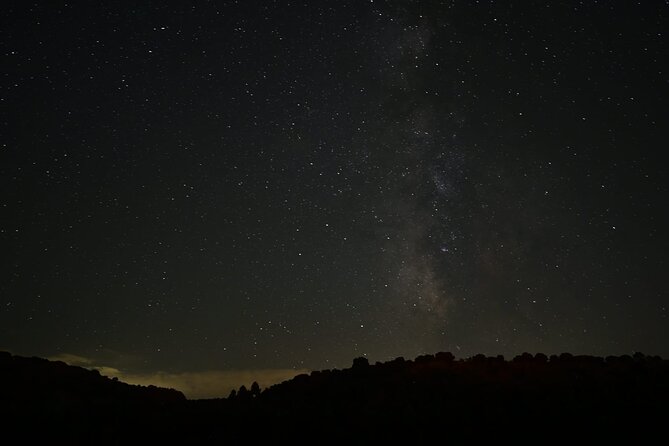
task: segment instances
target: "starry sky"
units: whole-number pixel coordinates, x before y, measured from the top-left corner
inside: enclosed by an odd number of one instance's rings
[[[669,7],[664,1],[616,2],[342,1],[99,2],[12,2],[3,8],[1,34],[0,258],[0,348],[20,354],[70,358],[136,374],[341,368],[363,354],[373,361],[447,350],[462,358],[476,353],[514,355],[524,352],[610,354],[641,352],[669,356],[668,294],[666,281],[669,216],[666,152],[669,86]]]

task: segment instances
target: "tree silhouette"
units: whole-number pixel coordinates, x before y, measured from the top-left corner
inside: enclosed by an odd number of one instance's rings
[[[369,366],[369,362],[367,358],[363,357],[358,357],[353,360],[352,368],[355,369],[359,369],[364,368]]]
[[[247,399],[250,397],[250,393],[248,389],[247,389],[245,385],[241,385],[237,393],[238,398],[242,400]]]
[[[258,383],[255,381],[254,381],[251,386],[250,392],[253,398],[254,397],[255,398],[259,396],[261,392]]]

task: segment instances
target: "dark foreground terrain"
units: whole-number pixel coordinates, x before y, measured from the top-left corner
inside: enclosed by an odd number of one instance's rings
[[[22,444],[40,440],[95,444],[177,443],[192,444],[229,444],[288,441],[295,443],[413,443],[430,440],[443,444],[475,443],[481,440],[522,443],[549,443],[567,439],[573,442],[629,439],[637,442],[659,432],[663,439],[669,420],[669,361],[642,355],[600,358],[588,356],[524,354],[506,362],[503,358],[479,355],[466,360],[457,360],[449,353],[421,356],[412,361],[401,359],[369,366],[365,358],[357,358],[350,369],[322,371],[300,376],[262,391],[256,386],[241,389],[226,399],[187,401],[178,390],[133,386],[101,376],[98,372],[37,358],[24,358],[0,352],[0,423],[5,438],[18,438]]]

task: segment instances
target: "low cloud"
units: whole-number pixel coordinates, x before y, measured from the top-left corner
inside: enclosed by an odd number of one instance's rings
[[[93,360],[88,358],[72,354],[67,353],[64,353],[53,356],[46,358],[53,361],[61,361],[73,366],[89,367],[93,364]]]
[[[232,390],[244,385],[248,388],[256,380],[262,389],[281,382],[303,373],[308,373],[308,370],[300,369],[265,369],[243,370],[214,370],[173,373],[161,371],[146,373],[128,373],[107,365],[100,364],[90,358],[69,354],[59,354],[48,359],[62,361],[71,365],[98,370],[103,376],[114,377],[126,383],[146,386],[151,385],[171,388],[181,391],[187,398],[192,399],[227,397]]]
[[[132,384],[148,385],[152,384],[161,387],[167,387],[179,390],[189,399],[227,397],[232,389],[238,389],[242,384],[248,388],[256,380],[262,389],[287,380],[301,373],[307,373],[307,370],[277,369],[262,369],[260,370],[216,370],[176,373],[159,372],[146,374],[124,374],[112,375],[125,382]],[[101,369],[100,374],[104,374]]]

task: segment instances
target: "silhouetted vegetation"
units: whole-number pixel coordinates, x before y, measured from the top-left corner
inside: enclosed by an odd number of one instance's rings
[[[371,366],[366,358],[356,358],[350,369],[315,371],[263,390],[256,383],[232,392],[227,399],[188,401],[175,390],[133,386],[102,377],[96,372],[36,358],[21,358],[2,353],[0,359],[2,418],[11,429],[24,429],[23,438],[60,438],[75,442],[129,443],[133,440],[234,443],[253,443],[263,440],[287,439],[296,442],[326,443],[415,442],[436,438],[441,443],[488,440],[522,442],[526,443],[567,437],[571,441],[633,438],[638,442],[642,437],[663,431],[669,392],[669,361],[640,354],[601,358],[591,356],[522,354],[509,361],[500,356],[477,355],[465,360],[456,360],[450,352],[419,356],[412,361],[401,358]]]
[[[24,441],[56,438],[65,439],[71,442],[98,442],[114,443],[121,438],[121,432],[143,432],[148,436],[158,430],[166,416],[173,408],[182,406],[187,401],[182,393],[172,389],[131,385],[102,376],[97,370],[90,370],[40,358],[24,358],[0,351],[0,418],[4,427],[21,433],[21,437]]]

